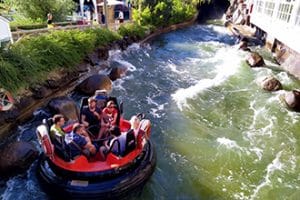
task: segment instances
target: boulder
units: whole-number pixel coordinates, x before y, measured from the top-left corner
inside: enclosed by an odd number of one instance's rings
[[[19,141],[20,142],[15,142],[10,144],[5,147],[0,152],[0,175],[5,176],[16,175],[14,174],[25,172],[30,166],[33,162],[38,156],[38,154],[39,154],[37,150],[31,143],[27,142]]]
[[[48,96],[52,93],[52,90],[51,90],[43,85],[35,85],[37,86],[30,87],[30,89],[33,94],[33,98],[38,99],[42,99]]]
[[[5,122],[9,123],[16,122],[17,117],[20,115],[20,109],[16,108],[14,108],[10,110],[5,112],[4,117],[5,115]]]
[[[287,92],[285,95],[284,100],[287,106],[292,109],[296,111],[300,111],[300,91],[296,90],[292,90],[294,91]]]
[[[280,81],[273,77],[267,77],[263,80],[262,85],[263,89],[269,91],[277,91],[282,89],[282,83],[281,85]]]
[[[128,67],[122,66],[118,65],[120,66],[112,67],[112,68],[109,74],[109,78],[113,81],[114,81],[124,76],[125,76],[126,73],[128,69],[126,68]]]
[[[70,98],[65,96],[60,96],[62,97],[57,97],[50,100],[47,106],[52,113],[53,114],[57,114],[59,113],[63,115],[68,120],[77,120],[79,111],[78,106],[77,106],[75,101]]]
[[[99,61],[99,60],[98,56],[96,52],[94,52],[89,54],[85,57],[85,58],[84,60],[88,63],[93,66],[98,65]]]
[[[116,41],[117,45],[119,48],[120,49],[123,51],[126,50],[127,46],[128,48],[126,41],[122,39],[120,40],[118,40]]]
[[[76,68],[77,72],[80,73],[88,72],[89,70],[89,68],[90,70],[92,66],[88,63],[83,62],[79,64],[78,64]]]
[[[264,65],[265,64],[262,56],[260,55],[256,52],[251,52],[247,58],[246,61],[249,65],[251,67],[260,67]]]
[[[59,88],[60,84],[60,81],[59,81],[52,79],[48,79],[47,81],[46,79],[44,86],[50,89],[55,89]]]
[[[97,52],[98,50],[98,58],[101,60],[107,60],[109,57],[109,49],[107,48],[98,48]]]
[[[106,75],[100,74],[96,74],[89,77],[80,83],[75,89],[77,91],[90,96],[94,95],[95,91],[98,90],[106,90],[109,92],[111,92],[112,88],[112,82],[108,76]]]

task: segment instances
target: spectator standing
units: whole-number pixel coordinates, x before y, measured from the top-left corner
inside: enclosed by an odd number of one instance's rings
[[[47,16],[47,27],[49,28],[53,28],[53,24],[51,23],[53,23],[52,19],[53,21],[53,17],[51,13],[48,13]]]
[[[119,22],[120,24],[124,22],[124,14],[122,10],[119,11],[119,17],[118,15]]]
[[[101,20],[101,24],[105,24],[105,16],[103,12],[100,12]]]

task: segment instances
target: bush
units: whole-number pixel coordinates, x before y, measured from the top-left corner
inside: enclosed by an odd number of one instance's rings
[[[131,24],[127,24],[123,25],[118,29],[118,33],[122,36],[135,37],[142,38],[146,35],[146,31],[149,29],[145,26],[142,26],[135,23]]]
[[[121,38],[118,34],[105,29],[89,29],[84,31],[77,30],[61,31],[54,31],[48,34],[45,34],[34,37],[27,36],[15,44],[11,45],[9,49],[0,51],[0,86],[12,92],[15,92],[22,87],[26,87],[37,82],[45,80],[48,73],[44,72],[49,72],[58,68],[64,68],[69,70],[76,66],[84,57],[84,56],[92,51],[97,47],[107,45],[112,42]]]
[[[10,26],[12,32],[13,31],[17,31],[17,29],[28,30],[37,29],[46,28],[47,26],[47,24],[45,23],[43,24],[36,24],[26,25],[22,25]]]
[[[195,3],[199,1],[190,1],[190,2],[179,0],[163,0],[165,1],[161,1],[155,5],[156,4],[151,4],[151,6],[147,6],[143,8],[142,13],[141,11],[140,15],[138,10],[134,9],[133,14],[133,19],[136,21],[141,23],[141,25],[150,25],[156,27],[163,27],[167,26],[171,24],[174,24],[182,22],[192,18],[196,13],[196,8]]]

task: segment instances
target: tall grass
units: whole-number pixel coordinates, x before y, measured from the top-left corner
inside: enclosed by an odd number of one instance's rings
[[[40,81],[44,81],[49,72],[58,68],[63,68],[67,70],[71,70],[83,59],[85,55],[93,51],[95,48],[107,45],[112,42],[121,38],[122,37],[118,34],[105,29],[90,29],[83,31],[76,30],[62,31],[54,31],[48,34],[45,34],[34,37],[26,37],[11,46],[5,50],[4,49],[0,50],[0,86],[12,92],[17,92],[20,88],[27,87]]]

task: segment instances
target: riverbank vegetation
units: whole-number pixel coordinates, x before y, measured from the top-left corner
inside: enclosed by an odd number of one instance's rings
[[[75,30],[65,31],[54,31],[48,34],[44,34],[36,37],[27,37],[18,42],[6,49],[2,49],[0,53],[0,86],[10,91],[15,92],[20,88],[29,86],[38,82],[46,78],[47,77],[47,73],[58,68],[72,69],[83,59],[85,55],[91,52],[98,47],[105,46],[121,38],[119,34],[110,31],[106,29],[88,29],[84,31]]]
[[[63,31],[54,31],[36,36],[28,36],[5,49],[0,49],[0,86],[12,92],[16,92],[21,88],[27,87],[45,79],[47,77],[47,73],[59,68],[71,69],[81,62],[86,55],[98,47],[105,46],[124,37],[135,37],[141,40],[148,33],[158,28],[164,27],[191,19],[196,14],[196,2],[199,3],[199,1],[189,0],[184,1],[178,0],[163,0],[157,3],[154,1],[144,1],[139,10],[134,9],[133,18],[135,22],[128,24],[122,25],[116,33],[106,29],[95,28],[82,31],[77,30]],[[24,16],[29,16],[23,20],[33,22],[30,26],[39,25],[40,19],[47,14],[46,10],[43,6],[48,5],[50,9],[52,5],[61,8],[62,4],[51,3],[53,0],[48,0],[39,8],[32,10],[27,1],[24,5],[22,0],[13,1],[9,0],[4,0],[4,2],[9,2],[20,3],[16,6],[23,9]],[[61,16],[67,13],[69,7],[60,11]],[[38,7],[37,1],[30,0],[34,5]],[[65,3],[70,0],[54,0],[56,1]],[[59,15],[55,16],[55,12],[53,12],[54,18],[59,19]]]
[[[158,27],[165,27],[174,24],[182,22],[190,19],[194,17],[197,11],[196,5],[201,3],[203,0],[163,0],[159,2],[155,1],[144,0],[140,8],[133,9],[133,19],[143,25]]]

